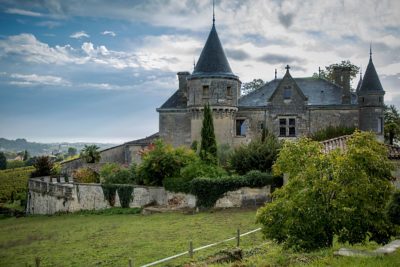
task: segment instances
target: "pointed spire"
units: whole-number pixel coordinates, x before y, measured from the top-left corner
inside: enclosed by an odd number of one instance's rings
[[[368,91],[384,91],[382,86],[375,68],[372,59],[372,50],[370,45],[370,57],[368,65],[365,71],[364,77],[363,77],[361,86],[360,87],[359,91],[367,92]]]
[[[372,59],[372,41],[370,44],[370,59]]]
[[[357,93],[360,89],[362,84],[362,67],[360,67],[360,74],[359,72],[360,76],[356,89]]]
[[[213,0],[213,25],[215,25],[215,0]]]

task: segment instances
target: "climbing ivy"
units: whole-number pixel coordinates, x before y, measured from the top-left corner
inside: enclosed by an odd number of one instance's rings
[[[120,200],[120,201],[122,209],[123,208],[129,208],[129,205],[133,197],[132,194],[134,187],[130,185],[121,185],[117,186],[118,195]]]
[[[118,186],[117,185],[109,184],[103,184],[100,186],[102,186],[104,197],[109,203],[112,208],[115,204],[115,200],[116,192]]]

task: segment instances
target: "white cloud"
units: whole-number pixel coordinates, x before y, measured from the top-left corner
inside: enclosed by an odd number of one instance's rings
[[[69,86],[70,82],[58,76],[47,75],[27,74],[22,74],[14,73],[9,75],[12,80],[8,83],[19,86],[29,86],[42,85],[63,86]]]
[[[103,35],[109,35],[113,37],[117,36],[116,35],[115,32],[112,31],[108,31],[106,30],[100,33]]]
[[[90,36],[84,31],[78,31],[80,32],[76,32],[70,35],[70,38],[79,39],[84,37],[85,38],[89,38]]]
[[[5,12],[9,14],[13,14],[25,16],[40,17],[44,16],[40,13],[27,10],[20,9],[16,8],[10,8],[5,10]]]

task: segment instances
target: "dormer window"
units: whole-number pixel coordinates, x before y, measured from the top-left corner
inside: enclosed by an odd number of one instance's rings
[[[210,86],[207,85],[203,86],[203,96],[204,98],[208,98],[209,96],[209,87]]]
[[[289,87],[285,87],[287,88],[284,88],[283,96],[284,100],[290,100],[292,96],[292,89]]]

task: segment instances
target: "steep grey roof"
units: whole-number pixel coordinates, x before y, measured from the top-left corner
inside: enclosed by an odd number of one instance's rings
[[[187,106],[187,101],[183,93],[183,91],[178,89],[160,108],[161,109],[169,109],[182,108],[186,108]]]
[[[233,73],[231,69],[222,46],[219,38],[214,23],[208,37],[208,38],[193,72],[192,77],[199,76],[215,75],[232,76],[236,77]]]
[[[362,84],[362,78],[361,75],[357,85],[356,90],[357,93],[360,89]]]
[[[324,79],[320,78],[293,78],[296,83],[303,93],[308,99],[308,105],[340,105],[342,102],[342,88]],[[250,107],[265,106],[268,100],[276,89],[280,83],[281,79],[276,79],[267,83],[258,89],[244,96],[239,99],[239,107]],[[356,98],[354,94],[352,94],[352,104],[356,103]]]
[[[364,75],[362,83],[359,91],[361,92],[374,91],[384,91],[383,89],[377,73],[375,69],[374,65],[372,61],[372,57],[370,57],[368,65]]]

